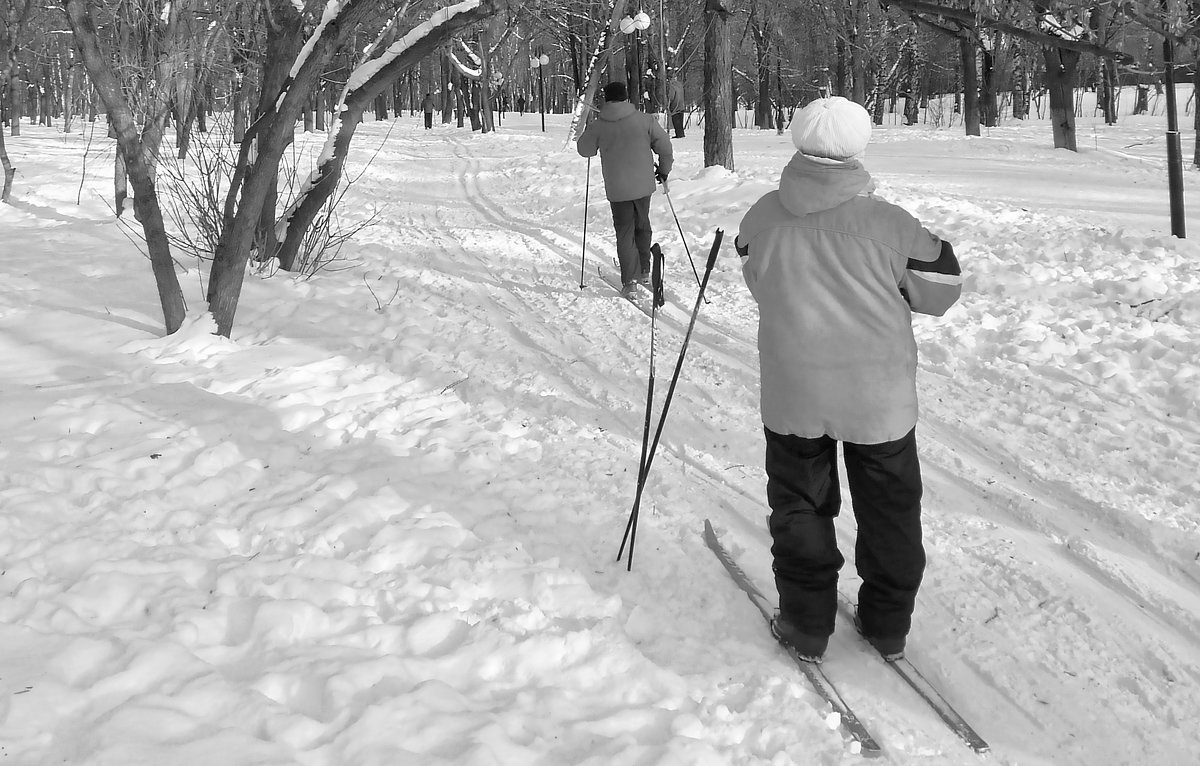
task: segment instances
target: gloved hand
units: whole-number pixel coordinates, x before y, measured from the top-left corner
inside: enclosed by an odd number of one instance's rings
[[[655,178],[657,182],[662,184],[666,184],[667,180],[667,174],[661,171],[657,165],[655,167]]]

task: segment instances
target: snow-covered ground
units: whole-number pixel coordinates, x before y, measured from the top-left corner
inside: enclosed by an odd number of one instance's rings
[[[632,504],[645,414],[651,324],[600,278],[614,272],[607,207],[593,167],[584,290],[580,290],[585,162],[563,146],[567,117],[510,116],[495,135],[419,126],[419,117],[361,126],[352,173],[372,161],[346,200],[350,219],[379,218],[344,251],[345,262],[314,277],[249,275],[231,341],[215,337],[202,300],[206,268],[180,260],[191,313],[186,328],[166,339],[148,264],[108,211],[110,141],[27,126],[7,144],[19,168],[14,205],[0,208],[0,760],[7,764],[367,764],[719,766],[852,763],[859,759],[700,538],[707,517],[753,577],[770,587],[753,308],[730,243],[746,207],[774,184],[792,149],[786,135],[738,130],[735,173],[703,168],[699,129],[678,142],[670,197],[698,269],[719,226],[726,234],[647,485],[632,573],[615,558]],[[1169,237],[1162,117],[1130,118],[1112,128],[1081,120],[1079,154],[1053,150],[1047,124],[1008,125],[971,140],[955,129],[881,127],[867,159],[882,195],[909,208],[956,245],[968,277],[963,300],[942,319],[917,317],[929,563],[909,653],[991,744],[998,764],[1194,764],[1200,717],[1200,247]],[[895,764],[965,764],[977,758],[841,624],[825,665]],[[666,197],[657,196],[651,213],[668,258],[668,304],[657,321],[655,422],[697,291]],[[850,508],[839,521],[847,554],[855,531]],[[1190,231],[1200,237],[1200,200],[1191,199]],[[318,151],[321,137],[304,136],[300,149]]]

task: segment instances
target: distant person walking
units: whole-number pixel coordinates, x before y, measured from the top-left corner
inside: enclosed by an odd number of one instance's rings
[[[431,129],[433,124],[433,117],[436,107],[435,102],[431,93],[426,93],[421,103],[421,108],[424,115],[424,119],[425,129]]]
[[[673,163],[671,139],[655,119],[637,110],[628,100],[626,85],[622,82],[611,82],[604,89],[605,104],[600,109],[598,118],[590,123],[578,140],[577,149],[581,156],[590,157],[600,154],[604,182],[613,217],[618,257],[620,263],[623,295],[631,297],[638,283],[648,284],[651,265],[652,228],[649,219],[650,199],[659,181],[665,185]]]
[[[777,638],[809,661],[820,662],[835,624],[838,573],[845,561],[838,549],[834,521],[841,507],[836,447],[840,441],[857,525],[856,566],[861,579],[856,620],[860,631],[887,660],[902,658],[925,565],[921,520],[922,481],[915,436],[917,348],[911,327],[911,312],[941,316],[958,300],[963,279],[951,244],[930,233],[908,211],[872,196],[872,180],[859,159],[871,138],[871,117],[861,106],[838,96],[815,100],[796,114],[790,128],[797,151],[782,172],[779,188],[758,200],[744,216],[736,242],[745,280],[759,308],[758,344],[761,372],[761,414],[765,432],[767,488],[774,569],[780,610],[772,625]]]
[[[684,121],[686,108],[682,85],[677,78],[672,78],[668,83],[667,108],[676,139],[685,137],[684,128]]]

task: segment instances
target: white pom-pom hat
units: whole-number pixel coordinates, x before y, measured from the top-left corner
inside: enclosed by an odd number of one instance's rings
[[[791,127],[793,143],[801,153],[813,157],[835,160],[848,160],[862,155],[870,139],[872,128],[871,116],[861,105],[840,96],[816,99],[794,115]]]

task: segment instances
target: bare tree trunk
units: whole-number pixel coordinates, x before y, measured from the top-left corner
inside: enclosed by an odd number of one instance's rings
[[[1100,94],[1101,104],[1107,125],[1116,124],[1118,119],[1117,108],[1117,75],[1115,61],[1107,57],[1100,62],[1101,70],[1102,93]]]
[[[16,170],[11,162],[4,143],[2,128],[0,131],[0,165],[3,169],[3,183],[0,189],[0,202],[9,202]],[[2,117],[4,104],[6,100],[5,95],[10,89],[10,53],[6,46],[0,50],[0,73],[0,117]],[[8,40],[3,40],[7,47]]]
[[[245,65],[235,70],[235,75],[232,87],[233,95],[233,140],[235,144],[241,144],[244,140],[248,124],[249,95],[250,79],[245,71]]]
[[[114,206],[117,217],[123,216],[125,208],[125,203],[128,197],[128,172],[126,159],[123,152],[119,149],[115,152],[114,171]]]
[[[482,24],[477,38],[480,60],[480,103],[482,122],[482,131],[486,133],[493,132],[495,128],[492,111],[491,72],[491,60],[490,49],[492,36],[488,24]]]
[[[959,37],[962,78],[963,115],[965,134],[975,136],[981,135],[980,125],[978,72],[976,60],[976,48],[972,34],[968,34]]]
[[[1200,108],[1195,108],[1193,116],[1193,126],[1197,132],[1194,140],[1193,161],[1194,166],[1200,167]],[[1193,75],[1193,97],[1200,105],[1200,66],[1194,66]],[[0,150],[2,150],[2,140],[0,140]]]
[[[19,69],[14,68],[10,76],[10,102],[11,106],[10,121],[10,136],[20,136],[20,123],[24,107],[25,84],[20,75]]]
[[[453,79],[452,66],[450,62],[447,46],[443,45],[439,55],[442,102],[442,124],[449,124],[455,117],[456,111],[458,116],[458,127],[462,127],[462,102],[463,94],[456,93],[452,85]]]
[[[0,165],[3,169],[3,183],[0,189],[0,202],[9,203],[13,180],[15,176],[16,168],[12,165],[4,143],[3,131],[0,131]]]
[[[770,96],[770,82],[771,78],[770,65],[770,46],[769,25],[766,20],[751,22],[751,32],[755,47],[755,56],[757,80],[757,92],[755,108],[755,125],[760,129],[771,129],[772,125],[772,114]]]
[[[1049,97],[1051,123],[1053,128],[1054,147],[1077,151],[1074,107],[1072,93],[1077,69],[1081,54],[1077,51],[1058,48],[1043,48],[1043,56],[1046,67],[1046,80]]]
[[[988,127],[996,127],[998,123],[998,104],[995,77],[995,58],[993,52],[987,46],[982,49],[982,65],[980,75],[980,113],[982,124]]]
[[[733,105],[731,47],[728,25],[731,14],[722,4],[720,0],[706,0],[705,10],[704,109],[704,130],[703,143],[705,167],[719,165],[731,171],[735,169],[732,139]]]
[[[185,305],[172,258],[164,222],[155,187],[154,162],[162,136],[162,116],[167,109],[152,107],[145,126],[139,135],[137,124],[113,67],[111,59],[100,47],[98,33],[84,0],[65,0],[67,17],[91,79],[103,101],[118,138],[118,155],[124,155],[135,194],[135,213],[142,226],[164,316],[167,334],[179,329],[185,316]],[[159,83],[165,88],[170,83]]]
[[[913,125],[918,122],[919,108],[923,94],[923,84],[919,74],[923,55],[918,46],[914,27],[909,36],[904,79],[904,105],[903,112],[905,125]]]

